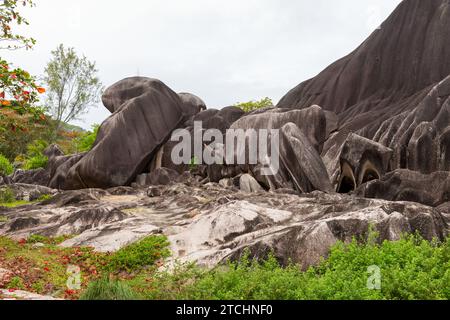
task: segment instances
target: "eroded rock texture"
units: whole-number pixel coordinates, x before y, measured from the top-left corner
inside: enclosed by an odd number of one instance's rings
[[[448,171],[450,166],[449,150],[450,96],[450,42],[444,40],[450,36],[450,2],[446,0],[421,1],[417,0],[404,0],[391,16],[355,51],[330,66],[316,77],[302,83],[291,91],[279,102],[278,107],[283,108],[305,109],[316,103],[325,109],[336,113],[339,119],[339,129],[342,137],[351,132],[372,140],[392,149],[394,153],[389,167],[390,171],[401,168],[414,170],[427,174],[437,171]],[[334,144],[341,144],[344,138],[334,140]]]
[[[249,249],[253,257],[265,258],[272,250],[281,263],[287,263],[291,259],[305,267],[316,264],[338,240],[351,241],[353,237],[365,240],[371,224],[380,232],[380,240],[398,240],[404,232],[418,232],[427,239],[444,239],[449,232],[445,214],[434,208],[410,202],[392,202],[337,194],[333,195],[317,192],[306,195],[297,195],[280,192],[269,193],[252,189],[253,193],[240,192],[233,187],[225,188],[216,183],[203,184],[191,179],[188,183],[151,187],[147,189],[115,188],[107,190],[93,189],[63,192],[43,203],[21,208],[0,211],[0,234],[19,239],[35,234],[50,236],[73,234],[78,236],[64,242],[62,246],[91,246],[100,251],[113,251],[149,235],[162,233],[169,237],[174,261],[194,261],[207,266],[213,266],[228,259],[238,259],[245,249]]]
[[[155,153],[161,145],[167,141],[174,129],[181,125],[185,116],[183,103],[177,94],[161,82],[157,80],[144,78],[130,78],[117,83],[106,91],[103,98],[105,106],[114,113],[105,121],[100,128],[97,140],[93,149],[89,152],[69,170],[64,187],[66,189],[77,189],[97,187],[104,188],[127,185],[134,181],[137,175],[143,172],[145,167],[149,165]]]

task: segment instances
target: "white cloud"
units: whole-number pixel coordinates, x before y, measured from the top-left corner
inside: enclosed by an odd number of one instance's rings
[[[329,64],[351,51],[365,39],[389,14],[401,0],[342,0],[338,1],[322,0],[311,1],[301,0],[229,0],[225,1],[211,0],[76,0],[39,0],[36,7],[26,12],[31,24],[29,31],[38,41],[36,48],[29,52],[12,52],[2,53],[11,61],[37,74],[42,74],[51,50],[61,43],[74,47],[89,58],[96,61],[103,83],[108,86],[125,77],[138,74],[160,79],[176,91],[185,91],[195,93],[204,99],[210,107],[220,108],[234,103],[268,96],[277,101],[294,86],[319,72]],[[108,115],[108,111],[101,106],[89,113],[81,124],[85,127],[103,121]]]

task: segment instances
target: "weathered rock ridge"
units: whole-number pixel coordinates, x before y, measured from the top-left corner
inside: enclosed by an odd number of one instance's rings
[[[450,2],[446,0],[404,0],[390,17],[356,50],[328,67],[316,77],[302,83],[288,93],[278,104],[278,108],[304,109],[316,104],[329,111],[335,112],[339,119],[339,134],[335,135],[329,143],[330,147],[343,144],[349,131],[384,145],[394,151],[388,170],[408,169],[427,174],[437,171],[449,171],[450,163],[449,153],[450,111],[450,42],[444,40],[450,37]],[[325,146],[324,154],[329,151]]]

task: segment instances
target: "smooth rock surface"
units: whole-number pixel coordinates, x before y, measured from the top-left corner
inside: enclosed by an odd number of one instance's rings
[[[114,112],[100,127],[97,140],[92,150],[88,153],[70,169],[64,185],[65,189],[105,188],[128,185],[134,181],[137,175],[141,174],[150,163],[155,153],[169,138],[173,130],[182,124],[184,116],[183,104],[179,96],[159,80],[144,78],[132,78],[123,80],[106,91],[105,106]]]

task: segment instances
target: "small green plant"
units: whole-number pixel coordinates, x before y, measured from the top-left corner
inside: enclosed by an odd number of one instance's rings
[[[126,271],[131,272],[147,267],[153,266],[158,260],[166,258],[171,255],[168,247],[170,244],[165,236],[150,236],[146,238],[121,249],[111,256],[106,269],[111,272],[116,271]]]
[[[48,159],[46,156],[42,155],[37,155],[39,156],[36,156],[29,158],[26,160],[23,168],[26,170],[33,170],[37,169],[44,168],[46,167],[48,163]]]
[[[251,101],[243,103],[238,103],[234,106],[236,106],[240,108],[247,113],[253,111],[260,109],[269,107],[273,107],[273,102],[270,98],[266,97],[258,101]]]
[[[199,162],[198,158],[194,156],[190,161],[189,166],[189,170],[192,171],[196,169],[199,164]]]
[[[49,238],[39,235],[32,235],[28,237],[27,242],[27,243],[31,244],[40,243],[47,243],[49,240]]]
[[[24,163],[23,168],[26,170],[33,170],[46,167],[48,162],[48,158],[43,155],[44,150],[49,146],[48,142],[44,140],[36,140],[27,146],[27,152]]]
[[[88,287],[81,296],[79,300],[99,300],[103,301],[110,300],[117,300],[121,301],[130,300],[139,300],[139,296],[125,283],[120,281],[114,280],[104,277],[103,279],[92,282],[88,285]]]
[[[25,286],[22,278],[15,276],[10,281],[7,286],[7,290],[8,289],[22,290],[25,289]]]
[[[12,189],[8,187],[1,187],[0,190],[0,203],[3,204],[10,204],[16,201],[14,193]]]
[[[52,195],[44,194],[45,195],[41,195],[37,200],[39,202],[47,201],[52,199],[53,197]]]
[[[91,150],[97,138],[98,132],[100,128],[100,125],[96,124],[92,126],[92,131],[87,132],[85,133],[80,137],[76,140],[76,148],[78,152],[86,152]]]
[[[11,174],[14,172],[14,168],[13,166],[7,158],[0,154],[0,175],[2,175],[6,176]]]
[[[3,223],[8,221],[9,220],[8,217],[4,216],[0,216],[0,223]]]
[[[37,235],[30,235],[26,241],[28,244],[32,244],[41,243],[49,245],[58,245],[67,240],[73,237],[74,236],[68,235],[64,235],[56,237],[47,237],[40,235],[35,234]]]

